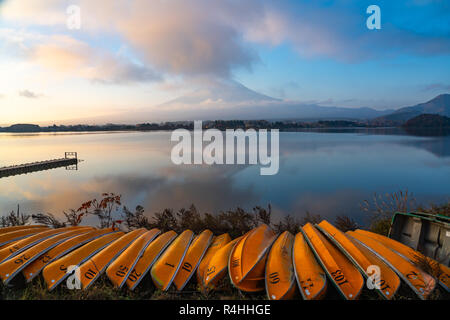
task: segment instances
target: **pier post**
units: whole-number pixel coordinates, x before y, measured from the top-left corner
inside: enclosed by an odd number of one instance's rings
[[[71,158],[77,159],[77,152],[65,152],[65,157],[66,159]]]

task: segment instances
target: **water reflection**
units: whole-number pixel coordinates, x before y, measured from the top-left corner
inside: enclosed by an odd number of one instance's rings
[[[22,162],[41,160],[60,155],[69,150],[77,151],[84,162],[80,163],[78,171],[70,172],[60,169],[0,179],[0,209],[3,214],[11,211],[20,203],[22,210],[32,213],[39,212],[51,212],[57,214],[70,208],[76,208],[84,201],[98,196],[103,192],[114,192],[122,195],[127,206],[143,205],[148,214],[168,207],[177,209],[195,204],[201,211],[216,212],[240,206],[249,209],[256,205],[272,204],[276,217],[288,213],[300,215],[308,211],[333,220],[336,215],[348,214],[362,223],[367,220],[358,206],[363,200],[371,198],[374,192],[382,193],[408,189],[414,193],[421,203],[448,201],[450,186],[450,136],[427,137],[406,135],[403,131],[367,130],[285,133],[280,133],[280,170],[276,176],[259,176],[259,166],[206,166],[176,166],[170,162],[170,153],[172,145],[168,132],[76,134],[0,135],[0,166]]]

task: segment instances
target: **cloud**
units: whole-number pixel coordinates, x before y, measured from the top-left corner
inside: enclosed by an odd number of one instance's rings
[[[186,76],[209,75],[224,77],[229,77],[232,70],[237,67],[251,68],[252,64],[258,59],[256,55],[241,39],[242,34],[239,23],[233,24],[233,22],[244,20],[247,14],[245,10],[249,5],[231,1],[202,0],[182,1],[178,0],[164,1],[116,1],[115,5],[111,6],[109,1],[82,1],[80,5],[87,12],[93,13],[85,18],[86,28],[95,27],[108,31],[112,28],[125,39],[138,51],[146,62],[167,73]],[[114,20],[114,27],[110,24]],[[110,7],[107,11],[104,7]],[[90,19],[95,16],[95,20]]]
[[[427,92],[428,91],[450,91],[450,85],[442,83],[432,83],[430,84],[421,86],[423,91]]]
[[[85,32],[90,35],[98,33],[113,34],[131,46],[145,63],[165,73],[188,76],[207,75],[226,78],[230,76],[232,70],[237,67],[250,68],[258,58],[255,52],[242,41],[241,24],[245,19],[256,16],[261,5],[254,1],[250,4],[233,1],[203,0],[182,1],[178,0],[163,1],[119,0],[112,3],[106,0],[90,1],[73,1],[81,7],[82,28],[80,32]],[[3,6],[3,17],[27,25],[37,24],[51,25],[54,29],[64,28],[67,18],[64,5],[66,1],[49,0],[31,1],[32,5],[22,2],[7,1]],[[42,17],[48,16],[48,23]]]
[[[38,44],[33,51],[33,58],[38,64],[57,71],[74,73],[84,78],[105,83],[127,83],[157,81],[162,78],[154,71],[145,66],[131,62],[122,57],[111,54],[108,52],[94,49],[84,42],[65,36],[58,36],[52,37],[52,41],[45,43]]]
[[[133,61],[119,54],[114,54],[108,51],[93,47],[87,43],[67,35],[60,34],[54,35],[44,35],[37,33],[13,30],[14,29],[0,29],[0,38],[2,45],[8,48],[18,56],[37,65],[64,75],[79,77],[98,82],[110,84],[120,84],[159,81],[163,78],[157,72],[146,66]]]
[[[333,5],[325,4],[329,1],[316,1],[291,4],[268,3],[262,16],[248,25],[244,32],[246,40],[275,46],[286,44],[291,45],[298,54],[307,58],[332,58],[339,61],[350,63],[395,56],[399,54],[432,55],[446,54],[450,53],[450,41],[447,35],[436,35],[417,32],[389,22],[383,22],[381,30],[371,31],[366,28],[365,23],[367,17],[364,5],[356,5],[351,2],[339,1]],[[390,9],[393,16],[402,11],[415,8],[413,4],[406,8],[388,8],[392,4],[386,3],[382,6],[386,13]],[[433,17],[428,17],[428,26],[430,21],[434,21]]]
[[[20,91],[19,92],[19,96],[27,98],[34,99],[38,98],[42,96],[42,94],[35,93],[29,90],[25,90],[27,89]]]
[[[24,1],[16,0],[4,0],[0,2],[2,17],[10,20],[17,21],[22,24],[27,24],[31,22],[36,24],[49,25],[56,25],[65,23],[66,19],[65,11],[69,1],[53,0],[28,0]]]
[[[151,79],[153,69],[162,74],[179,75],[187,77],[206,76],[232,78],[233,71],[238,68],[250,68],[260,60],[255,50],[255,44],[274,46],[288,44],[303,58],[331,58],[349,63],[396,56],[400,54],[435,55],[450,53],[450,40],[446,33],[420,32],[406,27],[399,16],[408,13],[425,21],[427,26],[438,25],[447,18],[448,13],[429,13],[437,10],[423,10],[424,1],[414,1],[401,5],[386,1],[380,1],[383,17],[391,14],[391,19],[382,20],[382,30],[370,31],[365,26],[367,16],[365,9],[370,3],[339,1],[331,3],[327,0],[299,2],[256,0],[241,1],[231,0],[172,0],[168,1],[116,0],[113,4],[108,0],[74,0],[73,4],[79,5],[81,9],[82,28],[80,32],[86,35],[109,35],[117,38],[131,47],[142,62],[142,67],[121,61],[116,71],[119,75],[139,81]],[[7,0],[3,6],[3,17],[24,24],[47,24],[56,29],[65,27],[67,17],[65,9],[68,4],[65,0],[32,0],[25,2]],[[428,3],[434,9],[439,8],[439,1]],[[100,66],[97,76],[110,69]]]

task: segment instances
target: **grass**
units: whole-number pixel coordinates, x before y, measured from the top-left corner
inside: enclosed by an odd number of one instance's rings
[[[44,281],[41,276],[35,278],[31,284],[26,284],[24,279],[17,277],[14,282],[7,286],[0,285],[0,299],[5,300],[146,300],[151,299],[178,300],[182,299],[197,300],[223,300],[221,299],[233,300],[237,299],[241,300],[266,299],[265,294],[242,294],[231,285],[227,278],[222,279],[215,290],[203,291],[198,287],[195,279],[191,280],[186,288],[181,292],[176,291],[173,287],[168,291],[164,292],[154,287],[148,274],[142,281],[139,286],[132,291],[125,286],[120,289],[114,287],[104,274],[97,279],[93,285],[86,290],[68,289],[64,282],[52,291],[48,291]]]
[[[120,289],[114,288],[104,274],[87,290],[68,290],[64,282],[50,293],[47,289],[44,281],[41,277],[37,277],[31,284],[25,284],[23,279],[19,279],[7,287],[0,284],[0,299],[5,300],[151,300],[260,300],[267,299],[265,292],[255,293],[249,294],[240,292],[232,286],[227,277],[223,278],[215,290],[205,291],[200,290],[195,279],[192,279],[187,286],[182,292],[178,292],[172,287],[168,292],[162,292],[154,287],[148,274],[134,291],[130,291],[126,286]],[[418,300],[417,296],[413,293],[411,289],[403,283],[402,284],[393,300]],[[359,299],[368,300],[378,300],[382,299],[375,290],[368,290],[365,286]],[[446,300],[450,299],[450,295],[440,288],[436,288],[429,299],[436,300]],[[341,300],[342,298],[335,288],[330,283],[325,298],[331,300]],[[296,299],[301,299],[300,295],[297,293]]]

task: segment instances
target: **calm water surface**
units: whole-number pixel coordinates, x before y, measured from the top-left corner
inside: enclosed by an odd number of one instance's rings
[[[418,201],[425,204],[448,201],[450,194],[450,137],[421,137],[402,134],[396,131],[336,131],[334,132],[310,132],[280,133],[280,172],[273,176],[260,176],[258,166],[231,165],[211,166],[178,166],[171,163],[170,154],[172,145],[169,132],[134,133],[32,134],[0,134],[0,166],[63,157],[65,151],[77,151],[81,160],[77,172],[61,168],[0,179],[0,213],[4,214],[16,208],[19,203],[22,210],[30,213],[49,212],[57,215],[70,208],[78,208],[81,203],[105,192],[114,192],[122,195],[124,204],[132,208],[142,204],[148,214],[166,208],[177,209],[195,204],[201,211],[217,212],[239,206],[249,209],[256,205],[265,206],[270,202],[276,215],[291,214],[302,215],[307,211],[320,214],[333,221],[336,215],[347,214],[361,223],[368,222],[359,205],[363,200],[372,198],[374,193],[384,193],[407,189],[414,194]]]

